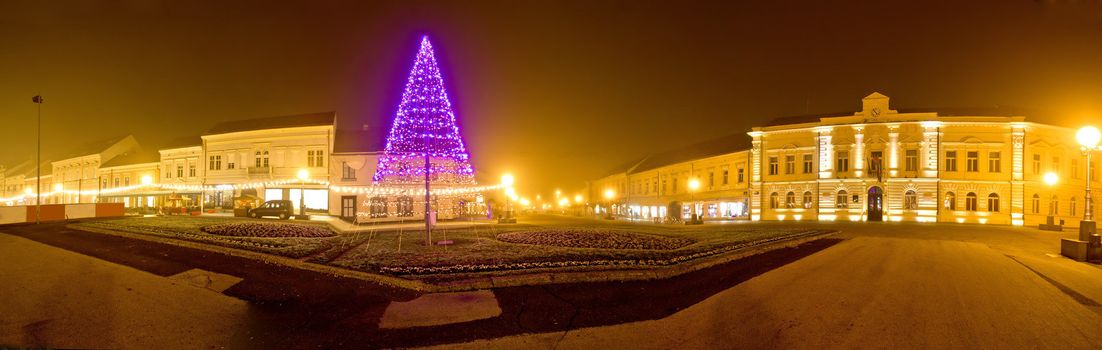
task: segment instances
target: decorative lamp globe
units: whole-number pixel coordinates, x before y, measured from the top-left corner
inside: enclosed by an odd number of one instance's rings
[[[1096,127],[1090,126],[1084,126],[1077,131],[1076,135],[1076,139],[1079,144],[1085,147],[1089,148],[1093,148],[1097,147],[1099,143],[1102,138],[1102,134]]]

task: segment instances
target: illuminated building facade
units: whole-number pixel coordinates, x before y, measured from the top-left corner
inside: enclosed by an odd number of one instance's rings
[[[896,111],[889,108],[889,98],[876,92],[864,98],[860,112],[843,115],[783,118],[749,132],[750,149],[665,164],[667,172],[628,170],[590,183],[590,198],[601,198],[601,192],[613,188],[618,194],[603,207],[636,219],[663,213],[644,207],[667,206],[672,202],[683,202],[682,217],[687,217],[693,201],[706,219],[741,218],[752,220],[903,221],[1030,225],[1044,223],[1049,215],[1075,226],[1084,212],[1084,178],[1088,176],[1085,160],[1075,142],[1075,129],[1028,122],[1024,116],[1002,116],[971,112]],[[744,163],[747,180],[727,188],[710,186],[712,179]],[[730,215],[719,208],[730,201],[741,201],[746,215]],[[690,196],[686,185],[689,177],[695,177],[703,185]],[[1042,178],[1051,172],[1060,180],[1051,186]],[[661,182],[676,188],[664,192]]]

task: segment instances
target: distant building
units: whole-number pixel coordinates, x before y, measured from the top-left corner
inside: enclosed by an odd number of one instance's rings
[[[589,183],[589,197],[600,211],[638,219],[688,217],[693,202],[706,219],[888,221],[952,222],[1027,225],[1043,223],[1049,213],[1073,226],[1083,214],[1084,180],[1087,175],[1085,160],[1075,143],[1074,129],[1029,122],[1022,116],[966,111],[897,111],[889,108],[889,98],[876,92],[864,98],[860,112],[840,115],[785,118],[749,131],[749,147],[733,151],[746,141],[734,139],[719,140],[703,149],[674,152],[688,157],[650,157],[629,168]],[[1050,187],[1041,180],[1048,171],[1059,175],[1059,184]],[[701,187],[691,194],[687,186],[692,177],[700,181]],[[666,213],[672,203],[681,213]],[[1097,162],[1091,166],[1091,173],[1097,173]]]

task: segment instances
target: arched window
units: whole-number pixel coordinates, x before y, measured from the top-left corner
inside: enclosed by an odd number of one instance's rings
[[[909,190],[905,192],[904,201],[904,209],[909,210],[918,210],[917,196],[914,190]]]
[[[788,208],[796,208],[795,193],[791,191],[786,194],[785,203],[785,207]]]
[[[261,152],[259,151],[258,150],[255,154],[254,161],[255,159],[255,166],[256,168],[260,168],[262,164]]]
[[[956,210],[956,200],[954,192],[947,192],[945,196],[945,199],[944,208],[948,210]]]
[[[387,197],[376,196],[378,197],[372,197],[369,202],[370,204],[370,213],[372,218],[378,218],[387,217]]]
[[[988,211],[993,212],[999,212],[999,196],[995,193],[991,193],[988,197],[988,204],[987,202]]]
[[[814,201],[812,192],[808,191],[807,191],[803,193],[803,207],[807,209],[809,209],[813,207],[813,203]]]
[[[1040,197],[1037,193],[1032,196],[1032,202],[1031,200],[1032,208],[1032,213],[1035,214],[1039,214],[1040,212]]]
[[[837,193],[836,200],[836,208],[848,208],[848,195],[846,191],[845,190],[841,190]]]
[[[1050,214],[1055,216],[1059,214],[1058,199],[1057,195],[1052,195],[1050,199]]]
[[[779,207],[779,196],[777,192],[774,192],[770,194],[770,207],[771,209],[775,209]]]
[[[266,167],[265,168],[269,167],[269,153],[268,151],[264,151],[263,154],[263,163],[262,167]]]
[[[966,196],[966,210],[969,211],[976,211],[977,209],[977,196],[974,192],[969,192]]]
[[[1069,203],[1070,211],[1070,215],[1072,216],[1076,216],[1077,206],[1077,202],[1076,197],[1071,197]]]

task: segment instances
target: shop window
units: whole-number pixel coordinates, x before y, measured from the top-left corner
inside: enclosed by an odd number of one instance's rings
[[[813,203],[814,201],[812,192],[808,191],[807,191],[803,193],[803,206],[805,209],[809,209],[813,207]]]
[[[370,216],[373,218],[380,218],[387,217],[387,199],[384,197],[374,197],[369,200],[370,206]]]

